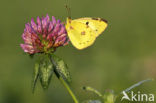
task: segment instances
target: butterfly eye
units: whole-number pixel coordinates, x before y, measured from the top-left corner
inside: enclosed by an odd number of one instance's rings
[[[86,25],[90,24],[88,23],[90,22],[86,22]]]

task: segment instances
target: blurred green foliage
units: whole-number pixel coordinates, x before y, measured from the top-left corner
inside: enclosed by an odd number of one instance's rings
[[[44,16],[48,13],[51,17],[53,15],[65,22],[67,16],[67,12],[65,9],[64,4],[71,6],[72,18],[89,17],[101,17],[108,20],[109,25],[105,32],[100,36],[97,39],[93,46],[81,51],[75,49],[71,44],[65,47],[62,47],[57,50],[56,54],[63,58],[68,65],[70,71],[72,76],[72,81],[71,86],[81,101],[97,97],[93,94],[84,92],[81,88],[83,86],[88,85],[98,89],[99,91],[103,92],[108,89],[113,89],[117,93],[123,90],[139,81],[149,78],[156,78],[156,28],[156,16],[155,12],[156,8],[156,0],[84,0],[68,0],[68,2],[65,0],[0,0],[0,70],[0,103],[73,103],[72,99],[65,89],[60,83],[54,75],[51,84],[48,90],[44,92],[41,87],[39,81],[34,96],[31,91],[31,84],[34,65],[35,60],[31,60],[28,55],[24,54],[22,50],[18,44],[23,43],[21,37],[26,23],[30,21],[31,17]],[[135,91],[139,90],[144,93],[151,93],[156,94],[156,82],[150,82],[142,85],[136,88]],[[117,98],[119,102],[121,98]]]

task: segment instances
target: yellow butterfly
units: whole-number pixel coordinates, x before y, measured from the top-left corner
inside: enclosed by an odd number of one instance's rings
[[[82,18],[71,20],[73,19],[67,18],[66,26],[65,24],[67,32],[70,40],[73,45],[74,46],[78,49],[83,49],[87,47],[92,45],[94,42],[96,38],[97,37],[105,30],[108,24],[107,25],[107,21],[100,18],[91,18],[87,17],[89,18]]]

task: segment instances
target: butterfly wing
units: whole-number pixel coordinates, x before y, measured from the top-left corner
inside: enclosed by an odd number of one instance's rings
[[[81,22],[69,19],[67,19],[66,29],[68,33],[69,38],[72,44],[78,49],[83,49],[91,45],[92,45],[96,38],[95,32],[85,24]]]
[[[89,18],[81,18],[73,20],[74,21],[80,22],[86,25],[88,25],[88,27],[92,29],[95,33],[96,37],[100,35],[106,28],[108,24],[107,25],[107,21],[101,18],[91,18],[87,17]]]

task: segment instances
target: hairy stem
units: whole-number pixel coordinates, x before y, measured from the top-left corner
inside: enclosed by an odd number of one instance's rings
[[[76,97],[74,93],[71,89],[70,87],[63,78],[59,76],[57,72],[54,70],[55,74],[57,77],[61,82],[67,90],[71,96],[75,103],[79,103],[77,98]],[[54,60],[51,55],[49,56],[52,63],[56,68],[57,66],[57,65],[55,61]]]
[[[59,79],[64,86],[67,90],[71,96],[75,103],[79,103],[75,95],[67,83],[61,78],[59,78]]]

